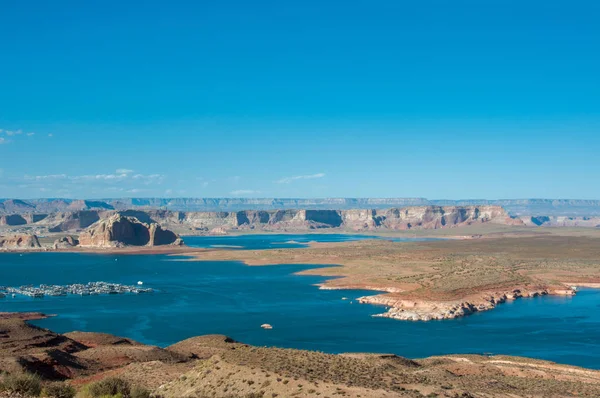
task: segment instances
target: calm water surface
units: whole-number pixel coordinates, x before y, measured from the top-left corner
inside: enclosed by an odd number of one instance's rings
[[[237,262],[199,262],[161,255],[115,255],[60,253],[45,253],[13,254],[0,254],[0,285],[87,283],[100,280],[134,285],[139,280],[160,291],[150,295],[125,295],[49,297],[34,299],[22,297],[0,299],[0,311],[41,311],[59,316],[34,322],[58,332],[77,330],[105,332],[128,337],[147,343],[165,346],[192,336],[213,333],[225,334],[249,344],[299,348],[333,352],[386,352],[411,357],[420,357],[451,353],[494,353],[534,357],[593,368],[600,368],[600,290],[581,290],[576,297],[545,297],[519,300],[502,305],[494,310],[455,320],[424,322],[407,322],[370,317],[384,308],[358,304],[353,299],[373,292],[320,290],[312,285],[324,281],[322,277],[293,275],[293,273],[311,267],[295,265],[249,267]],[[260,329],[262,323],[272,323],[274,330]]]
[[[371,239],[382,240],[387,240],[396,242],[405,241],[419,241],[438,240],[440,239],[422,238],[398,238],[356,234],[255,234],[251,235],[225,236],[192,236],[184,237],[186,244],[191,247],[207,248],[212,247],[221,247],[242,249],[249,250],[259,250],[281,248],[297,248],[308,247],[310,242],[341,242]]]

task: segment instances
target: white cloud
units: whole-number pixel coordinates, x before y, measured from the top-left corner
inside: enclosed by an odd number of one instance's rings
[[[43,180],[59,180],[68,179],[68,176],[65,174],[56,174],[52,175],[43,175],[33,176],[25,175],[24,178],[26,180],[45,181]]]
[[[29,137],[30,137],[36,134],[32,132],[25,132],[20,129],[18,130],[14,130],[0,129],[0,134],[4,134],[8,137],[16,137],[23,134]],[[12,141],[10,141],[4,138],[0,138],[0,144],[3,143],[8,143]]]
[[[118,174],[130,174],[134,172],[134,170],[121,168],[122,169],[117,169],[116,172]]]
[[[259,192],[261,191],[242,189],[238,189],[240,190],[235,190],[230,192],[230,194],[236,196],[249,195],[261,193]]]
[[[282,184],[288,184],[292,182],[297,180],[312,179],[316,179],[325,177],[325,173],[316,173],[318,174],[306,175],[302,175],[289,177],[285,177],[275,181],[275,183]]]
[[[46,180],[57,180],[59,179],[84,182],[105,181],[116,182],[130,180],[134,180],[145,184],[147,183],[162,182],[165,176],[160,174],[152,174],[148,175],[140,174],[132,175],[122,172],[123,173],[105,174],[72,175],[61,174],[30,176],[25,174],[24,179],[41,181]],[[116,170],[119,171],[131,171],[129,170]]]
[[[22,133],[22,131],[20,130],[13,131],[9,130],[5,130],[4,133],[8,136],[12,136],[21,135]]]

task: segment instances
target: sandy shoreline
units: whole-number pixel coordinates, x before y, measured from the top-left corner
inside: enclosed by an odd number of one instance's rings
[[[576,295],[576,286],[600,288],[600,273],[595,266],[590,273],[566,272],[559,262],[559,270],[547,270],[547,260],[539,261],[537,253],[526,261],[534,261],[531,268],[515,271],[505,266],[508,257],[524,256],[520,248],[512,248],[518,243],[523,244],[523,239],[505,238],[489,238],[418,242],[392,242],[384,240],[370,240],[346,242],[310,242],[307,248],[254,250],[239,250],[227,248],[192,248],[184,246],[105,248],[75,248],[51,250],[19,250],[14,252],[90,253],[112,255],[168,255],[188,257],[187,261],[239,261],[249,266],[262,266],[284,264],[301,264],[319,266],[297,273],[330,277],[319,285],[319,289],[350,289],[371,290],[375,294],[359,298],[358,302],[389,307],[380,316],[394,319],[425,321],[436,319],[451,319],[493,309],[498,305],[513,299],[550,295]],[[542,243],[546,251],[563,250],[553,242],[557,236],[532,237],[524,246],[532,251]],[[597,239],[581,238],[583,244],[593,243],[595,249]],[[522,268],[523,259],[514,262],[516,267]],[[589,252],[586,258],[594,258],[597,254]],[[573,262],[567,255],[564,262]],[[577,243],[572,237],[569,244]],[[471,250],[474,254],[462,253]],[[490,251],[489,256],[481,251]],[[466,287],[457,289],[454,285]],[[546,266],[539,268],[538,263]]]

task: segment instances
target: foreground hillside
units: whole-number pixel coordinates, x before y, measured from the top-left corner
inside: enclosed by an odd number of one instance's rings
[[[393,355],[369,354],[352,354],[334,355],[308,351],[249,346],[218,335],[195,337],[166,348],[147,346],[131,340],[104,334],[73,332],[62,335],[32,326],[13,314],[0,314],[0,370],[16,375],[26,372],[40,374],[43,384],[59,381],[73,386],[82,393],[90,390],[89,385],[106,378],[117,378],[132,386],[161,397],[341,397],[594,397],[600,396],[600,372],[529,359],[503,356],[458,355],[411,360]]]

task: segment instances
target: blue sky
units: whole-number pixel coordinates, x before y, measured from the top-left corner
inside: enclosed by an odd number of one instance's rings
[[[600,3],[596,1],[318,1],[118,2],[0,0],[0,147],[0,197],[119,197],[123,196],[212,197],[235,196],[266,197],[366,197],[507,198],[535,197],[600,199]]]

